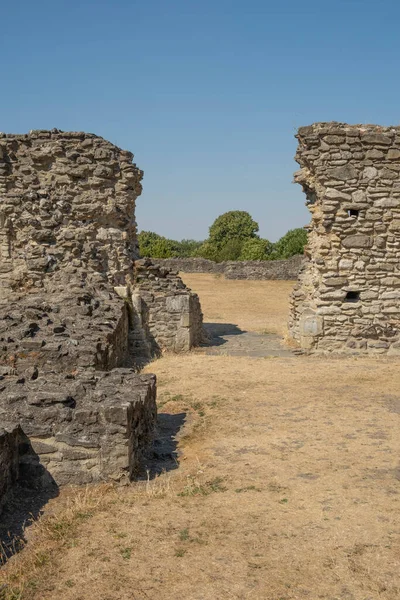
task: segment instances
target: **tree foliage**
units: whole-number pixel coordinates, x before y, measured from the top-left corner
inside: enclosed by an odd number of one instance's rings
[[[226,245],[230,240],[234,239],[243,241],[249,238],[255,238],[259,229],[258,223],[254,221],[249,213],[245,211],[229,211],[219,216],[210,227],[209,232],[209,242],[219,249]]]
[[[273,249],[273,245],[268,240],[260,238],[249,238],[243,242],[240,255],[238,260],[268,260]]]
[[[303,254],[305,246],[307,242],[307,233],[305,229],[301,228],[297,228],[288,231],[279,241],[274,244],[274,250],[273,254],[280,259],[286,259],[297,254]]]
[[[139,250],[141,257],[164,258],[170,258],[176,255],[176,249],[175,242],[153,232],[143,231],[138,234]]]
[[[204,241],[186,239],[179,241],[169,239],[149,231],[141,231],[138,236],[140,255],[143,257],[162,258],[186,257],[199,256],[217,262],[232,260],[262,260],[285,259],[297,254],[303,254],[308,235],[304,229],[299,228],[288,231],[279,241],[274,244],[258,236],[258,225],[246,211],[230,211],[217,218],[211,226],[209,238]]]

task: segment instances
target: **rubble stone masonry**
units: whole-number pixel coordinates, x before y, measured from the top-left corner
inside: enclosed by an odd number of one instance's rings
[[[16,448],[19,464],[40,463],[57,483],[84,483],[111,478],[117,480],[130,479],[137,470],[141,455],[150,441],[156,420],[156,384],[154,375],[138,375],[137,369],[162,350],[187,351],[202,338],[202,318],[198,297],[187,289],[178,277],[148,261],[139,261],[135,217],[135,201],[141,190],[142,173],[132,161],[133,155],[92,134],[52,131],[31,131],[25,135],[0,134],[0,426],[5,430],[0,437],[0,501],[17,471],[4,469],[4,453]],[[21,426],[21,435],[12,438],[24,441],[11,444],[10,434]]]
[[[295,181],[302,185],[312,217],[306,254],[309,259],[300,272],[298,284],[293,292],[289,327],[291,334],[305,351],[400,355],[400,127],[381,127],[373,125],[350,125],[332,122],[299,128],[297,138],[299,143],[296,158],[301,168],[295,175]]]

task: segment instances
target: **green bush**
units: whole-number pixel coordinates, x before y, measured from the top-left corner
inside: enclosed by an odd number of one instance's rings
[[[140,257],[165,258],[170,258],[178,255],[177,253],[176,242],[168,239],[153,232],[142,231],[138,235]]]
[[[304,247],[307,242],[307,231],[303,228],[296,228],[287,232],[279,241],[274,244],[273,257],[279,259],[286,259],[297,254],[304,254]]]
[[[244,241],[242,247],[240,257],[239,255],[239,260],[269,260],[271,253],[273,250],[273,246],[268,240],[260,238],[251,238]]]

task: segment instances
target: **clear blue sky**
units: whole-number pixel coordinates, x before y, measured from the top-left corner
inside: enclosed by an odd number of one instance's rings
[[[266,0],[35,0],[18,0],[2,4],[0,45],[1,55],[0,131],[21,133],[38,128],[91,131],[135,153],[136,161],[145,172],[144,191],[138,201],[137,218],[140,229],[152,230],[172,238],[204,238],[213,219],[229,209],[248,210],[260,225],[260,234],[274,241],[291,228],[307,224],[309,217],[300,187],[292,184],[296,128],[316,121],[333,120],[360,123],[400,124],[400,2],[396,0],[285,0],[270,2]]]

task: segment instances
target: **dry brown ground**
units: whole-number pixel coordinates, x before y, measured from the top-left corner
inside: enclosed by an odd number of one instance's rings
[[[51,514],[30,531],[30,543],[2,572],[14,591],[7,599],[112,600],[181,599],[190,600],[318,600],[394,600],[400,598],[400,485],[399,446],[400,404],[398,363],[384,359],[258,358],[211,356],[194,352],[187,356],[166,356],[147,367],[158,375],[161,412],[186,416],[186,424],[179,438],[180,467],[147,484],[136,484],[126,489],[94,488],[85,493],[65,492],[50,507]],[[246,282],[220,281],[206,275],[191,275],[184,278],[200,295],[207,321],[231,322],[248,329],[285,328],[288,282],[251,282],[246,300]]]
[[[225,280],[221,275],[203,274],[182,274],[186,284],[199,294],[205,318],[208,322],[235,324],[242,329],[250,331],[283,334],[286,329],[286,323],[288,316],[288,296],[293,287],[293,281],[245,281]]]

